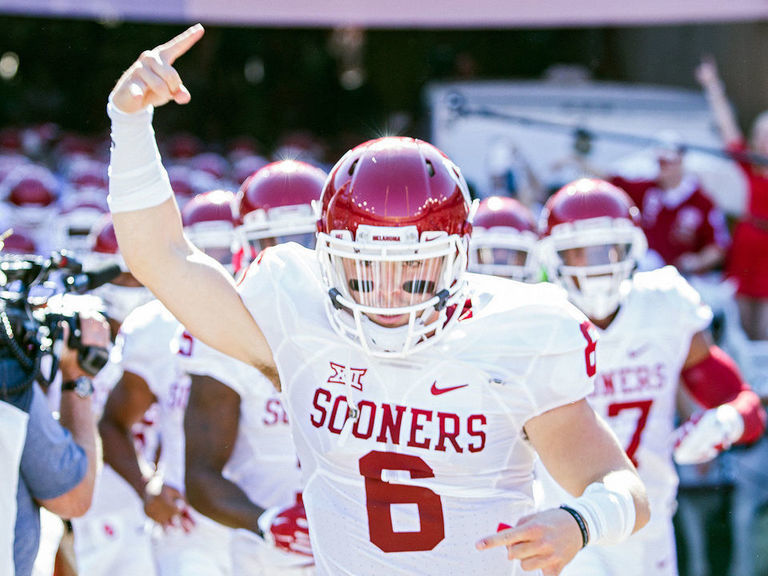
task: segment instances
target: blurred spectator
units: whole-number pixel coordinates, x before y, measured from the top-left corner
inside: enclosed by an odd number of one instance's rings
[[[516,198],[537,215],[543,200],[541,186],[523,153],[515,143],[506,138],[499,138],[490,143],[486,155],[486,167],[488,178],[486,186],[479,190],[481,198],[496,195]]]
[[[594,172],[589,161],[589,157],[593,149],[593,136],[589,131],[579,128],[574,131],[571,149],[565,156],[553,162],[549,168],[547,175],[546,188],[548,196],[569,183],[580,178],[592,176]]]
[[[677,135],[665,134],[654,152],[658,167],[658,173],[655,179],[631,180],[616,176],[610,181],[625,190],[641,210],[642,226],[648,240],[650,256],[640,267],[653,268],[673,264],[683,275],[702,274],[718,269],[724,261],[730,241],[725,215],[714,203],[703,189],[697,177],[685,171],[684,162],[685,148]]]
[[[761,163],[753,163],[746,158],[747,144],[728,101],[714,60],[706,57],[696,69],[696,78],[705,90],[717,125],[727,150],[734,154],[748,181],[748,197],[746,213],[742,215],[734,230],[733,243],[726,270],[726,274],[737,281],[737,300],[742,324],[748,337],[753,340],[768,340],[768,163],[768,113],[764,112],[758,116],[753,125],[750,149],[763,157]]]

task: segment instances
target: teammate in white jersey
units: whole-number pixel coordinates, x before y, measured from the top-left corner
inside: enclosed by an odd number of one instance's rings
[[[79,572],[91,576],[132,576],[136,574],[151,576],[155,574],[150,525],[142,501],[127,482],[107,461],[99,470],[92,505],[84,516],[72,520],[75,557]],[[92,293],[102,300],[115,344],[110,353],[109,363],[94,377],[93,411],[97,422],[101,416],[109,394],[123,375],[119,360],[123,339],[117,332],[130,311],[151,299],[151,293],[132,276],[121,257],[110,215],[106,216],[96,223],[88,237],[90,252],[88,259],[97,264],[115,263],[124,271],[112,282],[95,289]],[[157,435],[151,412],[142,416],[133,427],[126,430],[129,446],[136,460],[136,453],[149,474],[154,465]]]
[[[144,52],[115,85],[108,108],[113,122],[110,201],[123,253],[132,268],[195,337],[268,375],[282,389],[306,483],[303,493],[318,575],[373,574],[521,574],[524,570],[555,574],[587,543],[621,541],[649,521],[646,493],[629,459],[585,399],[593,387],[595,341],[588,320],[556,290],[489,277],[466,277],[467,246],[471,229],[471,201],[459,169],[435,147],[416,139],[388,137],[362,144],[345,155],[331,171],[324,190],[316,251],[290,243],[267,249],[239,286],[213,261],[205,257],[184,238],[177,209],[151,130],[152,108],[173,100],[184,104],[191,97],[171,64],[203,36],[199,24],[154,50]],[[532,478],[536,452],[559,481],[580,497],[568,509],[534,510]]]
[[[549,199],[542,213],[540,254],[551,280],[565,289],[571,299],[590,319],[601,333],[597,353],[597,379],[588,403],[608,422],[636,466],[646,487],[652,510],[651,520],[645,528],[620,545],[585,549],[561,573],[570,576],[676,576],[677,563],[672,522],[678,482],[672,455],[681,464],[704,463],[732,444],[752,442],[763,433],[765,417],[758,397],[742,379],[733,361],[713,343],[707,330],[713,314],[674,267],[633,274],[646,248],[645,238],[638,224],[638,209],[624,191],[602,180],[580,179],[564,187]],[[703,408],[678,429],[674,430],[678,383]],[[539,470],[542,479],[544,507],[568,500],[568,496],[554,484],[544,470]]]
[[[155,535],[154,556],[159,576],[227,576],[231,571],[229,550],[231,530],[204,517],[190,508],[185,499],[184,464],[185,447],[184,430],[184,417],[189,391],[189,378],[180,368],[177,362],[181,324],[157,299],[131,312],[121,328],[123,376],[110,395],[100,424],[104,445],[104,457],[144,500],[147,515],[164,528]],[[229,263],[234,230],[231,203],[234,193],[222,190],[214,190],[196,196],[186,204],[183,213],[186,235],[194,239],[200,249],[208,251],[224,265]],[[162,444],[157,476],[150,478],[142,471],[135,452],[131,448],[129,431],[155,402],[158,406],[157,420]]]
[[[280,521],[271,523],[276,530],[295,529],[287,520],[306,523],[303,507],[295,504],[301,491],[300,471],[287,417],[280,395],[269,380],[254,368],[210,348],[185,332],[179,352],[182,367],[192,378],[185,422],[185,435],[192,449],[187,452],[185,477],[188,498],[193,507],[218,522],[239,529],[233,539],[233,574],[264,574],[284,576],[312,573],[308,539],[298,543],[275,538],[277,545],[286,544],[283,551],[275,550],[256,535],[261,517],[262,529],[268,529],[264,522],[271,517]],[[326,176],[323,170],[300,161],[286,160],[267,164],[244,180],[235,198],[237,221],[236,262],[249,263],[266,247],[289,241],[314,246],[316,223],[312,203],[320,198]],[[299,546],[304,554],[291,553]],[[266,515],[262,515],[267,508],[274,508]]]

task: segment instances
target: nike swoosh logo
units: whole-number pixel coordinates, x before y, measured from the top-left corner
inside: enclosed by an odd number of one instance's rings
[[[442,394],[462,388],[467,387],[469,384],[465,384],[454,386],[443,388],[438,388],[435,380],[432,385],[430,390],[433,395],[438,395]]]
[[[627,353],[630,358],[635,358],[639,356],[645,352],[649,349],[650,345],[651,344],[647,343],[645,344],[632,350],[628,350]]]

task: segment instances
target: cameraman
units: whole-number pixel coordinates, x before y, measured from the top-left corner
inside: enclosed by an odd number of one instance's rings
[[[62,376],[60,414],[58,422],[53,417],[42,389],[35,383],[23,386],[30,376],[13,356],[0,347],[0,416],[12,415],[11,421],[25,425],[23,444],[17,428],[16,455],[12,443],[0,440],[4,468],[11,471],[10,476],[18,479],[10,498],[6,491],[0,495],[0,512],[13,511],[13,499],[15,495],[15,522],[4,517],[0,526],[0,543],[13,541],[14,576],[29,576],[38,550],[40,534],[40,506],[64,518],[80,516],[89,509],[93,492],[98,458],[95,424],[91,409],[92,383],[78,363],[78,352],[66,346],[67,338],[65,334],[59,367]],[[85,346],[107,347],[109,343],[109,326],[99,313],[91,312],[80,315],[80,340]],[[4,557],[5,549],[0,549],[0,570],[5,570]],[[10,529],[15,530],[14,539],[4,532]],[[0,486],[5,491],[9,482],[4,481]],[[0,425],[0,433],[9,427]],[[10,455],[12,464],[6,468]]]

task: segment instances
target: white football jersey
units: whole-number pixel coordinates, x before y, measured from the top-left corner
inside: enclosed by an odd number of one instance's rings
[[[529,419],[555,407],[579,400],[591,392],[594,344],[585,317],[567,302],[560,292],[545,285],[527,285],[497,278],[471,275],[471,309],[436,344],[401,360],[374,358],[335,333],[324,312],[326,292],[314,252],[290,243],[265,250],[260,264],[252,268],[240,286],[241,296],[268,340],[278,366],[285,402],[305,478],[304,499],[318,574],[329,576],[372,574],[518,574],[523,572],[507,560],[505,548],[476,551],[475,541],[533,511],[532,486],[534,451],[523,437],[523,426]],[[357,410],[357,418],[349,417],[351,406]]]
[[[120,327],[123,340],[121,363],[124,370],[135,374],[143,379],[157,399],[158,408],[157,423],[162,445],[159,467],[162,471],[164,483],[184,492],[184,449],[183,422],[189,391],[189,378],[180,369],[177,362],[177,336],[181,329],[181,325],[159,300],[154,300],[132,311]]]
[[[633,538],[651,537],[657,528],[664,532],[674,511],[678,480],[672,457],[672,435],[675,425],[676,399],[681,369],[688,355],[692,337],[709,325],[712,319],[711,309],[701,302],[699,295],[673,267],[669,266],[635,275],[628,293],[615,319],[605,331],[601,331],[597,351],[597,373],[594,392],[589,398],[589,402],[598,414],[605,419],[636,466],[647,491],[651,507],[651,519],[648,525]],[[545,494],[544,506],[557,505],[570,498],[542,472]]]
[[[282,403],[282,397],[269,380],[255,368],[214,350],[185,332],[180,339],[179,354],[180,365],[187,373],[209,376],[230,387],[240,396],[239,426],[234,449],[223,471],[224,476],[243,490],[251,501],[262,507],[287,506],[295,504],[297,495],[301,490],[301,473],[292,438],[287,415]]]

